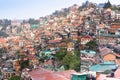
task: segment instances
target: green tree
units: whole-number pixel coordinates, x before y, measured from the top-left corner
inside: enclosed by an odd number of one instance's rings
[[[80,59],[78,55],[77,57],[76,53],[74,54],[72,54],[72,52],[68,52],[63,59],[63,61],[62,62],[65,67],[66,70],[73,69],[77,71],[81,70],[80,69]]]
[[[97,44],[95,40],[92,40],[90,41],[85,44],[88,49],[96,50]]]
[[[67,52],[66,48],[64,47],[60,47],[59,51],[57,51],[55,55],[55,59],[54,59],[57,64],[57,68],[58,67],[62,66],[62,61],[65,56]]]
[[[76,49],[75,48],[74,53],[77,57],[80,57],[80,53],[81,55],[80,50]]]
[[[12,80],[21,80],[21,77],[19,76],[13,76],[9,79]]]
[[[21,67],[21,69],[28,68],[29,66],[29,60],[24,60],[26,61],[22,60],[20,61]]]
[[[40,63],[44,63],[45,59],[46,60],[50,58],[46,55],[44,54],[46,53],[41,53],[41,56],[39,60]]]
[[[60,61],[63,60],[63,59],[66,54],[66,48],[63,47],[62,46],[58,52],[57,51],[55,56],[56,58],[56,59]]]

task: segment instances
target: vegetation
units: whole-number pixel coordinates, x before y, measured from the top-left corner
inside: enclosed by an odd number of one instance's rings
[[[63,61],[63,65],[64,65],[66,70],[73,69],[77,71],[81,70],[80,69],[80,57],[75,54],[77,53],[73,54],[71,53],[73,52],[68,52],[63,59],[62,63]]]
[[[9,79],[12,80],[21,80],[21,77],[19,76],[13,76]]]
[[[64,7],[63,11],[57,11],[57,10],[53,13],[52,14],[56,16],[60,16],[65,17],[68,15],[69,11],[69,9],[65,8]]]
[[[45,60],[49,59],[49,57],[43,53],[41,53],[41,56],[39,60],[40,63],[44,63]]]
[[[37,20],[30,18],[28,22],[29,23],[32,25],[33,24],[39,24],[39,20]]]
[[[92,40],[90,41],[85,44],[88,49],[96,50],[97,44],[95,40]]]
[[[29,66],[29,60],[20,60],[21,70],[25,68],[28,68]]]
[[[29,60],[28,59],[24,60],[26,57],[25,55],[16,54],[18,59],[21,59],[19,61],[21,66],[21,70],[25,68],[28,68],[29,66]]]
[[[65,58],[66,52],[66,48],[62,47],[61,47],[59,51],[57,52],[55,56],[57,59],[57,60],[61,61],[59,60],[63,60],[64,56]]]
[[[80,52],[77,50],[76,50],[73,52],[69,52],[65,49],[67,48],[62,48],[64,47],[60,48],[60,50],[56,53],[55,57],[57,58],[55,59],[57,62],[59,67],[62,66],[64,66],[66,70],[72,69],[78,71],[80,70]]]

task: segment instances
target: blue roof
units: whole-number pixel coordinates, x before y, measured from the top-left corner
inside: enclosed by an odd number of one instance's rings
[[[51,53],[51,51],[49,50],[44,50],[43,53]]]
[[[96,54],[96,52],[92,50],[81,50],[80,52],[83,54]]]
[[[103,72],[107,70],[111,70],[116,68],[116,64],[112,62],[106,62],[102,63],[99,64],[95,65],[94,65],[90,67],[89,68],[90,71],[99,71]]]
[[[105,4],[106,3],[100,3],[98,6],[98,8],[103,8]]]
[[[112,62],[107,61],[107,62],[100,63],[103,64],[107,65],[110,64],[108,65],[114,64],[116,63]]]

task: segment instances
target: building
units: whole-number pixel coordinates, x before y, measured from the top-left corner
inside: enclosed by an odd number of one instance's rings
[[[74,43],[73,42],[69,42],[67,46],[67,51],[74,51]]]
[[[113,51],[110,49],[105,47],[101,49],[100,50],[100,54],[104,62],[105,61],[110,61],[115,62],[116,58],[116,56],[115,56]]]
[[[17,72],[13,71],[8,70],[10,71],[7,70],[3,70],[1,71],[2,73],[2,79],[5,80],[10,80],[11,77],[16,75],[16,73]]]
[[[90,36],[88,35],[84,35],[86,36],[82,36],[81,39],[81,44],[85,44],[90,41],[94,39]]]

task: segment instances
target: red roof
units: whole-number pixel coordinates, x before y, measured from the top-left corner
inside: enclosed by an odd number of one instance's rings
[[[120,79],[120,66],[115,73],[115,77]]]
[[[82,35],[81,40],[87,40],[85,39],[93,40],[93,38],[91,36],[87,35],[84,36],[83,37]]]
[[[4,38],[0,38],[0,43],[6,43],[7,42]]]
[[[72,76],[70,75],[73,73],[77,73],[73,70],[65,70],[67,71],[55,72],[56,74],[61,75],[69,79],[70,80]]]
[[[75,73],[75,71],[73,70],[64,71],[60,72],[56,72],[48,70],[42,68],[38,68],[40,69],[34,70],[30,72],[29,73],[33,80],[71,80],[71,74]]]
[[[61,42],[61,40],[49,40],[49,43],[57,43]]]
[[[30,60],[32,60],[36,58],[34,54],[30,54],[26,56],[28,57],[27,58]]]
[[[92,39],[92,37],[88,35],[84,35],[86,36],[82,36],[81,38],[88,38]]]

